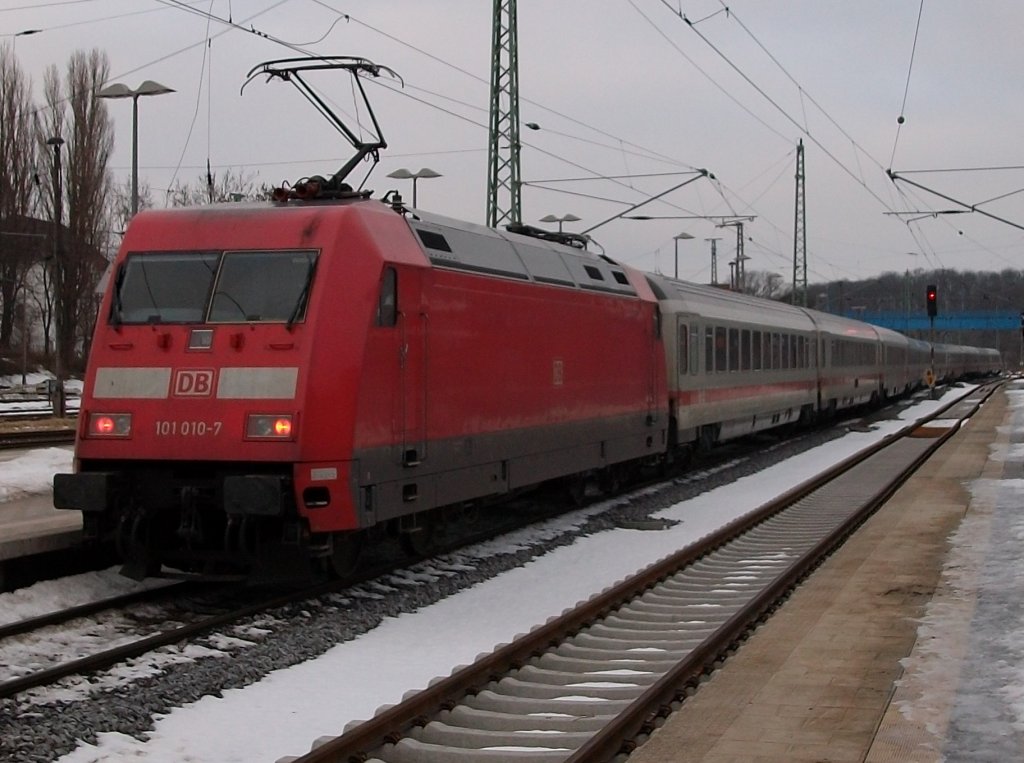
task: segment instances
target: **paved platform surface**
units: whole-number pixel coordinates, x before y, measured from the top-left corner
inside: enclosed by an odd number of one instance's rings
[[[11,559],[67,548],[80,542],[82,524],[81,513],[54,509],[51,496],[47,494],[0,504],[0,561]]]
[[[1012,693],[988,668],[994,661],[1024,666],[1024,638],[993,645],[985,637],[1002,617],[1024,618],[1024,572],[1017,573],[1024,550],[1024,523],[1016,525],[1023,451],[1024,411],[1011,403],[1024,403],[1024,386],[999,390],[908,482],[761,627],[628,761],[632,763],[700,762],[851,761],[1024,761],[1024,737]],[[986,572],[980,560],[993,560],[997,570]]]

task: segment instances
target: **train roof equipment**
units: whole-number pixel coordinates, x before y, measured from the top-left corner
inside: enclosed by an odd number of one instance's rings
[[[295,85],[302,94],[355,149],[353,156],[329,178],[318,175],[302,179],[289,189],[282,187],[274,190],[275,201],[319,198],[330,199],[345,198],[354,195],[369,197],[370,191],[355,190],[344,180],[362,160],[370,158],[375,166],[379,160],[379,151],[388,146],[363,85],[361,77],[379,77],[382,73],[393,77],[403,84],[401,77],[390,68],[359,57],[331,56],[327,57],[305,57],[281,59],[263,62],[250,70],[242,89],[259,75],[266,74],[269,79],[277,78]],[[344,70],[350,74],[372,125],[369,140],[365,140],[348,126],[335,112],[305,77],[306,73],[326,70]]]

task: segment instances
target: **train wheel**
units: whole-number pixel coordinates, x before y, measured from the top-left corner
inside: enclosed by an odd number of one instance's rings
[[[572,475],[565,478],[562,487],[565,498],[572,506],[579,507],[584,504],[586,497],[587,478],[583,475]]]
[[[602,469],[598,476],[598,485],[601,492],[607,495],[614,495],[621,491],[625,485],[630,481],[631,477],[628,467],[621,464],[617,464]]]
[[[331,575],[339,579],[349,578],[357,569],[363,548],[363,538],[361,533],[355,532],[338,532],[332,536],[332,552],[328,560]]]
[[[437,543],[438,519],[431,513],[427,513],[422,516],[417,516],[414,525],[401,528],[399,538],[403,551],[408,555],[414,557],[421,557],[428,556],[435,550]]]

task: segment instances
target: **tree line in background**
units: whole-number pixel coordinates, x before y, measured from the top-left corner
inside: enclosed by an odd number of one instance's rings
[[[84,369],[100,299],[97,289],[131,216],[131,180],[118,185],[112,182],[109,163],[113,145],[113,126],[104,101],[94,95],[110,79],[107,55],[99,50],[73,52],[62,74],[54,64],[46,70],[42,84],[43,104],[32,100],[32,83],[18,63],[11,45],[0,45],[0,231],[0,359],[4,360],[0,373],[24,371],[30,357],[55,371],[78,373]],[[167,205],[174,206],[266,197],[270,189],[257,185],[252,177],[228,171],[215,178],[211,173],[190,184],[177,182],[167,192]],[[153,206],[151,189],[143,183],[139,191],[139,208]]]
[[[1008,268],[1000,272],[914,269],[902,272],[887,272],[871,278],[808,284],[807,306],[821,311],[869,320],[876,315],[888,318],[897,329],[915,338],[928,339],[930,331],[917,329],[903,330],[899,325],[904,320],[910,326],[926,315],[926,289],[930,284],[937,287],[940,316],[972,317],[1001,316],[1004,323],[1007,316],[1021,316],[1021,329],[938,329],[934,338],[939,342],[997,348],[1003,355],[1004,361],[1013,366],[1021,365],[1024,348],[1024,271]],[[791,286],[777,273],[749,271],[745,290],[754,295],[784,302],[790,302]]]
[[[52,369],[78,374],[84,368],[100,299],[97,289],[131,216],[131,179],[119,185],[112,182],[108,165],[113,146],[113,127],[104,101],[94,95],[109,79],[109,65],[105,52],[73,52],[62,75],[54,64],[44,73],[42,105],[32,101],[32,85],[14,57],[12,45],[0,45],[0,273],[0,373],[23,372],[30,356]],[[853,316],[881,313],[923,315],[925,285],[937,284],[944,312],[1024,312],[1024,271],[1008,269],[1000,273],[916,270],[859,280],[808,285],[807,305],[818,310]],[[269,197],[270,188],[249,175],[227,171],[216,177],[209,172],[190,183],[176,182],[165,194],[169,207]],[[988,330],[939,334],[937,340],[998,348],[1009,363],[1019,364],[1024,347],[1021,332]],[[747,272],[744,291],[766,298],[788,301],[788,285],[779,273]],[[143,181],[139,187],[139,209],[153,206],[153,190]]]

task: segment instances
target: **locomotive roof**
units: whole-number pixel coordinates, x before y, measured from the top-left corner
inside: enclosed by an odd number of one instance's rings
[[[408,214],[406,219],[423,247],[425,254],[435,266],[477,272],[554,285],[633,296],[639,294],[624,268],[608,258],[554,242],[514,233],[416,210]]]

